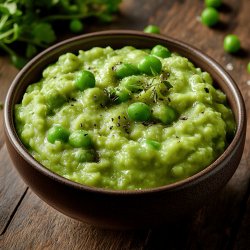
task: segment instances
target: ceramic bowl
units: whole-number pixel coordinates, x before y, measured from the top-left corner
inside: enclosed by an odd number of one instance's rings
[[[7,147],[15,167],[29,187],[43,200],[59,211],[75,219],[106,228],[122,229],[148,227],[173,222],[184,218],[199,208],[226,184],[234,173],[241,159],[246,135],[246,115],[244,103],[238,87],[229,75],[215,61],[196,49],[172,38],[158,35],[153,35],[135,31],[114,31],[92,33],[80,36],[64,41],[49,48],[34,58],[22,69],[14,80],[8,92],[5,104],[4,117],[4,123]],[[217,85],[227,96],[229,104],[233,111],[237,125],[237,131],[232,141],[221,156],[205,169],[189,178],[176,183],[156,188],[137,191],[115,191],[81,185],[66,179],[50,171],[32,157],[19,139],[14,125],[13,112],[15,104],[19,103],[28,85],[38,80],[43,69],[50,64],[56,61],[59,56],[67,52],[76,52],[81,49],[86,50],[96,46],[118,48],[129,45],[139,48],[151,48],[156,44],[161,44],[189,59],[198,67],[210,73]]]

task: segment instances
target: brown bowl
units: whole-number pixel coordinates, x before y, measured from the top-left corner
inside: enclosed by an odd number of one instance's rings
[[[147,34],[135,31],[105,31],[80,36],[62,42],[49,48],[34,58],[22,69],[13,82],[9,90],[6,100],[4,114],[4,122],[7,147],[16,168],[24,180],[39,197],[56,209],[65,214],[76,219],[98,226],[109,228],[131,228],[153,226],[178,220],[184,218],[212,198],[214,194],[226,184],[236,170],[242,156],[246,132],[246,115],[244,103],[239,90],[232,78],[213,60],[198,50],[174,39],[164,36]],[[28,85],[39,80],[42,70],[49,64],[55,62],[60,55],[67,52],[76,52],[80,49],[86,50],[95,46],[119,48],[126,45],[130,45],[139,48],[150,48],[157,44],[166,45],[171,51],[175,51],[188,58],[197,66],[210,73],[215,81],[227,96],[237,123],[237,130],[233,140],[221,156],[205,169],[191,177],[176,183],[156,188],[137,191],[115,191],[81,185],[66,179],[52,172],[36,161],[26,149],[18,137],[14,124],[13,111],[15,104],[19,103]]]

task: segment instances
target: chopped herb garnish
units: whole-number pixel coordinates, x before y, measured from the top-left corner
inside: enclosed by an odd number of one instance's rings
[[[164,82],[163,80],[163,82],[167,89],[169,89],[173,87],[171,83],[170,82],[165,80]]]

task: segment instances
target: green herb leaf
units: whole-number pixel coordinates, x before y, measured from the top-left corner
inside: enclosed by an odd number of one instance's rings
[[[36,23],[32,25],[32,34],[34,38],[35,41],[39,43],[44,43],[49,44],[55,41],[56,39],[56,37],[53,29],[51,25],[52,24],[46,23]]]
[[[40,1],[28,0],[0,0],[0,48],[11,56],[11,59],[19,68],[22,64],[20,58],[24,61],[29,58],[33,57],[37,53],[39,48],[46,48],[56,40],[55,29],[56,21],[63,20],[67,20],[69,21],[77,19],[81,22],[85,18],[93,16],[103,21],[112,21],[112,13],[118,11],[118,6],[121,0],[88,0],[84,1],[76,0],[44,0]],[[19,48],[24,46],[26,47],[26,51],[19,56],[20,51]],[[18,48],[18,52],[14,51]]]

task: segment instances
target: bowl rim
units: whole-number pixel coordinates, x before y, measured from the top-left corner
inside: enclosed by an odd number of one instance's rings
[[[238,87],[230,75],[226,72],[222,66],[209,56],[205,54],[200,50],[181,41],[180,40],[163,35],[146,33],[140,31],[130,30],[108,30],[88,33],[64,40],[51,46],[40,53],[27,63],[24,67],[16,76],[12,82],[6,96],[4,108],[4,122],[5,136],[8,136],[9,141],[18,153],[23,158],[34,168],[44,175],[60,183],[76,189],[96,193],[101,193],[107,195],[119,195],[123,194],[130,195],[149,194],[179,189],[189,186],[206,179],[208,175],[219,170],[224,160],[228,158],[239,145],[240,139],[244,133],[246,128],[246,110],[242,95]],[[42,59],[46,55],[68,44],[83,40],[90,37],[113,36],[118,35],[126,36],[126,35],[150,39],[164,40],[177,45],[187,51],[188,51],[200,60],[204,61],[214,69],[223,78],[233,95],[239,115],[238,124],[234,138],[221,155],[208,166],[192,176],[176,182],[158,187],[135,190],[116,190],[89,186],[69,180],[47,168],[37,161],[33,157],[24,146],[17,134],[15,129],[13,116],[13,110],[11,110],[12,96],[14,92],[15,88],[23,74],[36,62]]]

